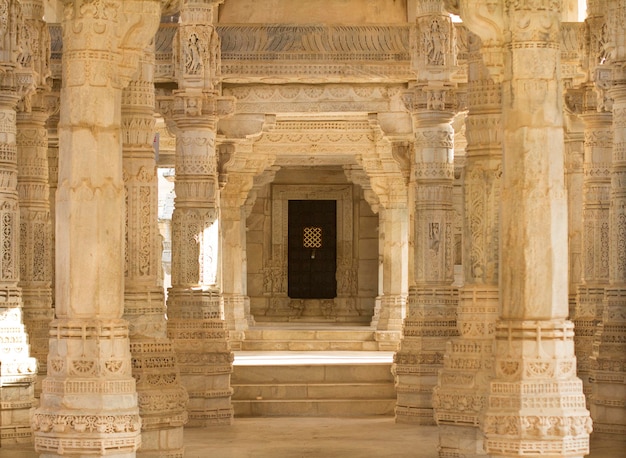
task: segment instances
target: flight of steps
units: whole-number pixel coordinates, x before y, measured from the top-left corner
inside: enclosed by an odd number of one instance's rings
[[[256,328],[246,332],[243,351],[235,351],[234,371],[231,377],[231,384],[234,390],[232,401],[236,417],[275,416],[312,416],[355,417],[377,415],[393,415],[396,399],[391,367],[393,351],[371,351],[376,348],[372,330],[365,329],[343,328],[298,329]]]

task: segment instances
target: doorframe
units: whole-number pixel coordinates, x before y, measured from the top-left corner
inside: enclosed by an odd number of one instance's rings
[[[272,198],[272,249],[271,256],[274,261],[279,261],[284,277],[284,292],[285,296],[287,292],[288,232],[288,200],[336,200],[337,204],[337,272],[337,297],[355,296],[357,287],[353,271],[353,239],[354,235],[353,226],[353,188],[352,184],[338,185],[293,185],[271,184]]]

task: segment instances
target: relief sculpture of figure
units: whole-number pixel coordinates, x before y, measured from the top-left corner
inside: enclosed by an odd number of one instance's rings
[[[445,49],[447,49],[447,37],[445,31],[442,30],[441,25],[438,20],[433,20],[428,31],[423,35],[423,44],[428,64],[433,65],[444,65],[445,61]]]
[[[201,71],[202,65],[202,61],[201,57],[202,53],[200,39],[196,33],[192,33],[189,37],[185,51],[185,65],[186,73],[190,75],[197,74]]]

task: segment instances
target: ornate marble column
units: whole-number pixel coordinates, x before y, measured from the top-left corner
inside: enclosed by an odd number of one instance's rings
[[[229,330],[229,338],[232,347],[241,347],[241,343],[245,338],[245,333],[251,321],[249,299],[246,288],[246,210],[252,208],[246,204],[256,177],[273,164],[275,157],[254,153],[252,142],[245,140],[222,146],[220,153],[220,178],[225,183],[220,193],[221,228],[223,260],[222,265],[222,291],[226,324]]]
[[[146,51],[140,61],[140,72],[122,92],[122,128],[123,172],[126,195],[126,236],[124,316],[129,322],[133,376],[137,384],[139,412],[142,419],[142,444],[137,456],[148,457],[180,457],[183,453],[183,426],[187,419],[187,394],[181,383],[180,375],[172,345],[166,334],[165,305],[164,293],[161,281],[161,242],[158,227],[158,203],[156,165],[153,140],[155,134],[153,69],[154,52]]]
[[[404,321],[403,336],[394,358],[393,372],[396,378],[397,399],[396,410],[396,421],[423,424],[433,424],[432,391],[437,382],[437,373],[442,366],[446,340],[456,335],[456,308],[458,301],[457,291],[451,286],[454,280],[453,193],[454,168],[453,159],[453,130],[451,124],[455,107],[453,88],[448,81],[455,64],[454,28],[449,15],[443,10],[443,2],[435,0],[417,2],[417,18],[415,67],[418,77],[417,85],[405,95],[405,102],[412,115],[415,138],[415,154],[411,166],[411,184],[414,194],[413,253],[413,278],[409,290],[407,315]]]
[[[16,109],[19,101],[21,109],[28,107],[33,93],[36,89],[36,75],[28,64],[30,48],[19,41],[28,28],[22,20],[22,10],[19,1],[4,2],[4,20],[0,29],[0,220],[0,337],[0,412],[3,427],[0,431],[0,445],[31,442],[32,437],[29,422],[29,412],[34,402],[34,386],[38,363],[30,354],[30,346],[23,322],[23,302],[21,289],[18,285],[20,270],[20,214],[18,199],[17,179],[18,175],[17,150]]]
[[[50,228],[51,232],[50,256],[52,264],[51,283],[52,298],[54,303],[55,293],[55,275],[54,271],[55,257],[55,226],[56,194],[58,183],[58,165],[59,143],[58,129],[60,101],[60,80],[54,80],[50,96],[54,97],[56,109],[52,115],[48,117],[46,125],[48,142],[47,143],[48,148],[47,153],[48,175],[48,191],[49,209],[51,224]]]
[[[580,269],[581,284],[577,288],[576,299],[571,319],[575,325],[575,346],[578,375],[582,380],[585,394],[589,405],[592,388],[590,378],[592,345],[598,322],[602,315],[604,288],[608,285],[609,267],[609,199],[612,144],[612,117],[605,90],[595,84],[597,66],[605,59],[606,27],[605,15],[607,4],[606,0],[597,0],[588,4],[587,17],[585,21],[585,36],[583,61],[586,74],[586,81],[580,88],[580,116],[584,123],[582,211],[582,227]]]
[[[402,335],[401,331],[406,311],[409,277],[409,227],[408,186],[410,145],[401,141],[391,141],[384,133],[373,114],[370,118],[376,140],[376,149],[369,153],[365,152],[355,158],[363,169],[350,169],[344,166],[344,171],[350,180],[360,185],[364,191],[364,195],[371,207],[377,211],[379,220],[379,279],[377,303],[371,324],[376,330],[375,335],[380,349],[395,351]]]
[[[604,307],[601,320],[594,338],[591,374],[592,385],[591,406],[595,435],[607,434],[614,439],[624,440],[626,433],[626,386],[624,382],[626,378],[626,0],[615,0],[607,3],[606,10],[608,28],[607,61],[599,67],[598,81],[608,84],[608,95],[613,101],[613,142],[610,189],[608,198],[609,202],[609,283],[605,290]]]
[[[464,284],[460,291],[457,325],[460,336],[447,343],[443,365],[433,399],[436,420],[439,427],[439,456],[456,456],[473,457],[486,455],[483,448],[484,437],[478,426],[486,406],[489,379],[493,378],[494,335],[499,306],[498,278],[499,274],[499,243],[500,197],[502,166],[502,131],[501,112],[502,108],[501,85],[492,78],[482,60],[480,39],[469,31],[468,86],[468,114],[466,120],[466,134],[467,138],[464,195],[465,205],[463,247]]]
[[[38,383],[46,373],[46,360],[48,352],[48,328],[54,314],[52,307],[52,246],[51,222],[49,204],[46,119],[57,109],[56,98],[50,94],[49,64],[50,54],[50,38],[47,26],[43,20],[43,0],[21,1],[25,24],[25,31],[30,40],[24,40],[21,61],[22,69],[32,71],[36,92],[18,104],[17,123],[17,150],[18,182],[17,186],[20,210],[20,279],[18,285],[21,289],[24,306],[24,322],[30,337],[32,356],[36,357],[39,364]],[[36,384],[36,392],[40,391],[40,383]]]
[[[377,325],[376,337],[380,346],[387,342],[395,347],[400,336],[405,312],[408,293],[408,247],[409,231],[408,210],[406,200],[406,188],[402,186],[404,190],[404,198],[396,199],[387,199],[379,208],[379,231],[382,236],[382,294],[379,298],[381,302]]]
[[[491,456],[582,456],[587,453],[591,422],[582,390],[582,382],[576,376],[573,324],[568,321],[567,204],[564,182],[562,95],[560,77],[560,0],[527,0],[512,2],[462,1],[460,13],[466,24],[489,48],[483,56],[493,75],[501,74],[503,81],[503,167],[500,236],[500,293],[501,313],[495,329],[495,377],[489,384],[487,407],[480,427],[485,435],[485,450]],[[502,60],[497,57],[498,48],[504,51]]]
[[[168,334],[174,345],[184,385],[189,395],[189,426],[204,426],[210,424],[231,424],[233,416],[230,381],[233,357],[229,344],[223,309],[220,270],[220,205],[216,145],[216,127],[218,118],[232,111],[232,100],[219,97],[219,38],[213,24],[213,16],[220,0],[192,0],[182,4],[176,41],[174,45],[178,90],[174,91],[171,114],[177,128],[176,155],[175,207],[172,219],[172,286],[168,294]],[[240,262],[240,260],[229,260],[225,262]]]
[[[49,107],[41,106],[45,103],[44,95],[38,94],[30,112],[19,111],[17,117],[18,183],[17,187],[20,200],[20,280],[18,284],[22,290],[24,305],[24,323],[29,333],[32,347],[32,356],[36,357],[39,363],[39,378],[46,375],[46,360],[48,352],[48,343],[49,325],[55,315],[52,306],[52,236],[49,203],[46,120],[50,112]]]
[[[118,457],[133,457],[141,442],[141,423],[132,371],[128,324],[122,317],[124,306],[124,185],[122,175],[122,154],[120,138],[122,89],[137,70],[137,59],[154,35],[160,21],[160,3],[156,1],[112,1],[105,3],[82,1],[66,2],[63,25],[63,81],[59,130],[59,181],[56,204],[56,283],[55,320],[51,323],[47,375],[42,385],[41,404],[32,417],[36,451],[47,456],[84,456],[90,454],[114,454]]]

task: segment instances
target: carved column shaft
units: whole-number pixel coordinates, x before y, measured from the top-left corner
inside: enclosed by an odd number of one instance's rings
[[[377,338],[379,342],[386,340],[393,342],[399,339],[406,306],[408,289],[408,241],[409,237],[408,210],[405,204],[387,205],[379,208],[379,229],[382,239],[382,289],[381,304],[377,326]]]
[[[136,70],[137,57],[155,33],[160,17],[160,4],[156,1],[113,1],[104,4],[79,1],[66,3],[63,25],[63,81],[59,127],[59,177],[56,206],[56,319],[51,323],[47,378],[43,382],[40,406],[33,415],[32,424],[35,435],[35,450],[47,456],[102,454],[114,454],[120,457],[133,457],[141,442],[141,423],[132,371],[128,324],[122,317],[124,306],[124,246],[125,194],[122,173],[122,154],[120,138],[122,89]]]
[[[595,110],[583,115],[585,131],[583,166],[583,186],[582,219],[583,223],[581,269],[582,284],[578,288],[575,307],[572,320],[575,325],[575,341],[578,375],[583,381],[585,393],[588,399],[592,389],[590,378],[592,349],[594,337],[599,321],[601,321],[605,288],[608,284],[609,268],[609,209],[610,171],[612,147],[611,112],[599,112]],[[595,93],[587,96],[595,97]]]
[[[230,334],[231,345],[241,346],[241,341],[245,337],[243,333],[254,319],[250,314],[250,300],[247,295],[246,222],[246,209],[250,210],[253,204],[247,201],[254,198],[254,193],[249,193],[255,185],[255,178],[261,175],[266,168],[271,166],[274,160],[274,156],[265,156],[253,152],[252,144],[248,142],[222,146],[221,156],[220,177],[225,183],[220,195],[222,249],[223,253],[222,272],[222,282],[225,318]]]
[[[490,383],[487,407],[482,425],[487,453],[494,456],[544,455],[581,457],[588,452],[588,441],[591,424],[582,390],[582,383],[576,376],[572,322],[568,322],[568,264],[567,199],[564,182],[562,97],[559,65],[560,51],[560,1],[533,1],[510,2],[500,5],[505,42],[503,84],[503,169],[500,234],[500,279],[501,315],[495,331],[495,377]]]
[[[226,262],[222,264],[224,310],[226,323],[230,331],[230,340],[242,340],[244,336],[242,331],[248,330],[248,318],[246,314],[246,304],[249,300],[245,293],[245,281],[244,277],[245,267],[245,218],[243,205],[245,198],[230,199],[223,194],[221,207],[222,237],[222,247],[224,258],[233,260],[233,262]],[[252,176],[248,180],[252,183]]]
[[[5,444],[30,442],[29,411],[34,402],[34,385],[37,368],[36,359],[29,356],[30,349],[22,318],[22,297],[21,290],[18,286],[19,272],[19,227],[20,217],[18,205],[17,180],[16,113],[15,108],[19,95],[4,84],[8,75],[0,75],[0,85],[2,89],[0,96],[0,243],[1,250],[0,265],[0,334],[4,337],[0,346],[0,362],[2,369],[0,376],[0,396],[3,424],[8,424],[12,427],[2,429],[0,436],[0,443]]]
[[[48,114],[45,107],[36,107],[29,113],[20,111],[17,122],[18,132],[17,138],[18,158],[18,183],[17,188],[20,201],[20,283],[24,305],[24,322],[28,330],[33,350],[32,355],[39,360],[39,375],[46,375],[46,360],[48,352],[49,324],[54,316],[52,305],[52,232],[49,205],[47,146],[47,133],[45,124]]]
[[[483,436],[478,426],[486,405],[489,381],[493,376],[493,346],[495,326],[499,309],[498,277],[499,273],[499,214],[502,162],[501,85],[492,79],[482,60],[480,38],[469,32],[468,85],[468,114],[466,120],[466,135],[467,139],[464,193],[465,208],[463,236],[464,284],[460,291],[457,325],[460,336],[447,343],[443,366],[433,398],[436,420],[439,427],[440,456],[484,456]]]
[[[38,363],[30,355],[29,340],[23,324],[23,302],[21,289],[18,284],[20,276],[20,256],[24,247],[20,245],[20,211],[18,203],[18,144],[16,108],[29,110],[31,97],[36,90],[37,76],[33,66],[40,60],[32,54],[29,40],[24,40],[34,25],[24,18],[32,17],[21,3],[13,0],[3,2],[2,25],[0,29],[0,118],[0,337],[0,414],[3,426],[0,430],[0,445],[31,442],[32,436],[29,424],[29,412],[34,403],[34,386]]]
[[[137,384],[139,410],[142,420],[142,444],[137,456],[147,457],[178,456],[183,455],[183,426],[187,419],[187,394],[181,384],[180,375],[172,345],[166,335],[164,291],[161,283],[161,246],[158,225],[158,203],[156,165],[153,143],[155,121],[154,114],[153,54],[148,50],[140,63],[140,74],[122,91],[122,127],[123,171],[126,194],[126,232],[125,303],[124,318],[129,321],[133,367],[132,372]]]
[[[54,315],[52,308],[52,239],[49,203],[46,120],[54,110],[54,98],[47,95],[48,89],[50,38],[47,27],[43,19],[43,0],[26,0],[21,2],[24,18],[22,50],[18,60],[22,69],[31,71],[37,94],[28,93],[20,103],[17,120],[18,176],[18,192],[20,203],[20,283],[24,305],[24,321],[30,336],[34,356],[39,360],[39,376],[46,374],[46,359],[48,351],[48,326]]]
[[[443,10],[443,2],[438,0],[417,1],[414,66],[418,81],[413,90],[405,95],[405,103],[412,115],[415,140],[414,156],[411,162],[410,194],[414,199],[412,232],[413,254],[407,313],[404,323],[402,340],[394,359],[393,371],[396,377],[397,398],[396,421],[433,424],[432,390],[437,383],[437,374],[442,365],[446,341],[456,334],[456,318],[457,292],[452,286],[454,279],[454,209],[453,205],[454,159],[453,129],[451,125],[455,106],[453,87],[448,81],[456,63],[454,26],[448,13]]]
[[[175,207],[172,218],[172,286],[168,293],[168,335],[174,344],[184,385],[189,394],[189,426],[204,426],[210,424],[231,424],[233,416],[230,382],[233,358],[228,341],[228,332],[225,325],[220,273],[220,198],[217,167],[216,132],[220,99],[217,89],[219,82],[219,39],[213,25],[213,14],[219,0],[193,0],[182,4],[177,39],[174,45],[178,90],[174,91],[171,114],[176,126],[176,156]]]
[[[51,93],[54,98],[56,108],[53,114],[47,120],[48,147],[47,156],[48,170],[49,208],[51,224],[51,232],[50,257],[52,261],[51,280],[51,286],[53,302],[55,297],[55,271],[54,267],[55,261],[55,226],[56,204],[56,194],[58,183],[58,166],[59,144],[58,128],[59,116],[60,98],[59,87],[57,87],[58,80],[56,80]]]
[[[613,438],[623,440],[626,433],[626,407],[624,403],[626,396],[626,386],[623,382],[626,378],[626,166],[626,0],[617,0],[609,3],[606,11],[611,51],[605,66],[600,71],[607,77],[603,80],[609,84],[608,92],[613,101],[613,147],[609,201],[609,284],[605,290],[604,305],[601,322],[594,339],[591,375],[593,379],[591,410],[594,421],[594,432],[598,435],[608,434]]]

